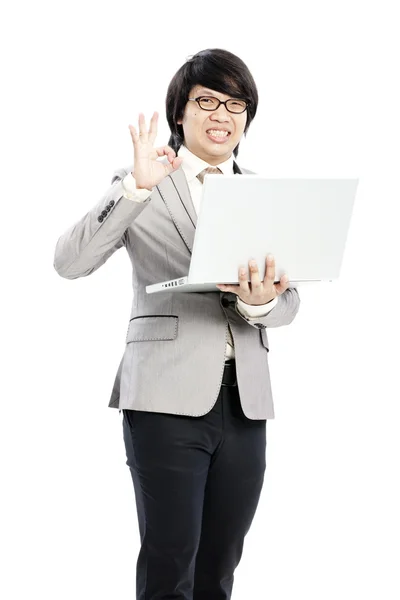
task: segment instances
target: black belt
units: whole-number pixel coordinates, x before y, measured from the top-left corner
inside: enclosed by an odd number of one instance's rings
[[[234,359],[225,362],[224,374],[223,372],[222,386],[237,386],[236,371],[236,364]]]

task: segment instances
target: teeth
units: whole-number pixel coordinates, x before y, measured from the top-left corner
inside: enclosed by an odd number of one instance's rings
[[[215,137],[226,137],[228,134],[228,132],[226,131],[213,130],[209,130],[208,133]]]

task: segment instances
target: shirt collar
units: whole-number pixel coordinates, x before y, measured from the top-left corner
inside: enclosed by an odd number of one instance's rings
[[[206,168],[212,166],[188,150],[186,146],[182,145],[178,152],[178,156],[184,159],[181,166],[188,182],[194,180],[200,172],[201,173]],[[229,159],[215,166],[219,168],[224,175],[233,175],[233,154]]]

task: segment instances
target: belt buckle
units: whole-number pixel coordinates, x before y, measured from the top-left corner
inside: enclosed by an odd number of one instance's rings
[[[235,365],[235,361],[234,360],[231,362],[225,362],[224,368],[223,379],[221,385],[224,387],[235,387],[237,386],[237,382]]]

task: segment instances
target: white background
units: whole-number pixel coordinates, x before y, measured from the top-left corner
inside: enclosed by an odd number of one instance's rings
[[[1,596],[9,600],[38,597],[42,600],[133,599],[139,539],[133,487],[123,445],[121,416],[107,405],[124,344],[132,297],[130,261],[124,248],[91,276],[72,281],[61,279],[53,268],[54,247],[59,236],[98,202],[109,186],[114,169],[133,162],[128,124],[136,124],[138,112],[160,111],[159,146],[169,141],[164,106],[167,85],[186,57],[208,47],[226,48],[241,57],[251,69],[259,88],[260,108],[238,157],[239,165],[273,176],[359,176],[360,182],[341,277],[336,283],[304,288],[300,312],[291,326],[270,330],[270,362],[276,418],[267,422],[267,470],[261,500],[235,576],[233,599],[396,600],[400,597],[399,443],[399,226],[399,23],[394,2],[310,1],[263,2],[263,11],[253,2],[76,2],[19,2],[2,9],[0,38],[2,59],[1,158],[2,357],[0,438],[1,444]]]

